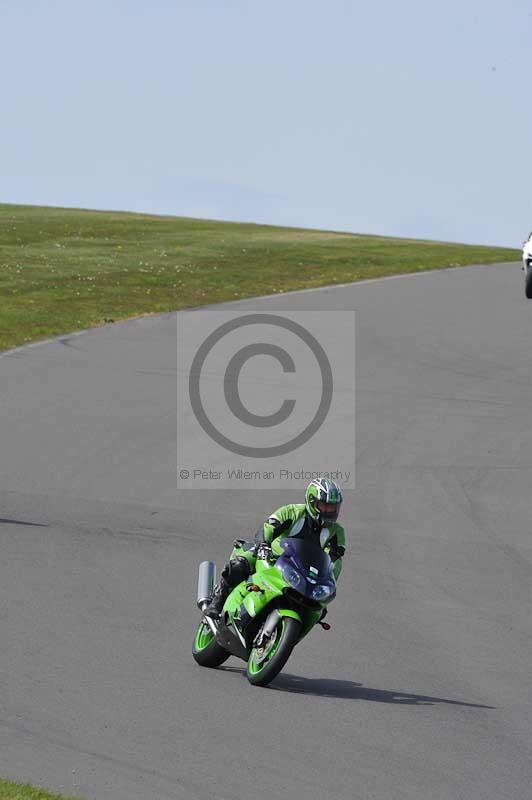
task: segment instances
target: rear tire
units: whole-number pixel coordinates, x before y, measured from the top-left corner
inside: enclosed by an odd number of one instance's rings
[[[206,622],[202,620],[199,625],[192,649],[192,654],[196,662],[200,665],[206,667],[215,668],[219,666],[228,659],[230,654],[216,642],[212,631]]]
[[[256,648],[252,650],[248,660],[246,675],[249,682],[256,686],[266,686],[281,672],[299,639],[301,628],[301,623],[290,617],[280,617],[275,633],[275,638],[270,648],[270,652],[261,661],[261,654]]]
[[[528,299],[532,299],[532,265],[527,264],[525,268],[525,294]]]

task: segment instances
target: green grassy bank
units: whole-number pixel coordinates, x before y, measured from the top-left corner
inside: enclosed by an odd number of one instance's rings
[[[274,227],[133,214],[0,204],[0,350],[35,340],[149,312],[159,312],[271,293],[452,266],[519,260],[518,250]]]
[[[62,795],[51,793],[46,790],[35,787],[27,784],[16,783],[0,779],[0,800],[75,800],[72,798],[67,798]]]

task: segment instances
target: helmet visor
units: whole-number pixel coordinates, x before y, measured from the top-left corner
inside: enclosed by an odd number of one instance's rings
[[[334,522],[337,520],[339,514],[341,503],[329,503],[321,501],[316,502],[316,507],[320,515],[322,520],[329,523]]]

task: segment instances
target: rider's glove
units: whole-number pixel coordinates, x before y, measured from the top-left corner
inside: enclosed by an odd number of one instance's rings
[[[342,558],[345,553],[345,547],[340,545],[330,548],[329,553],[330,558],[334,561],[340,558]]]
[[[265,543],[261,543],[257,545],[255,552],[257,559],[270,561],[274,558],[273,553],[271,547]]]

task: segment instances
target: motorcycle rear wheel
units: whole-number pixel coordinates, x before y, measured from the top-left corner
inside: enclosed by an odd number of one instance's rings
[[[201,666],[214,668],[219,666],[228,659],[230,654],[216,642],[214,635],[212,631],[206,622],[202,620],[199,625],[192,649],[192,655],[196,662]]]
[[[256,686],[266,686],[280,673],[287,661],[300,636],[301,626],[300,622],[290,617],[281,617],[275,630],[274,636],[266,653],[261,653],[259,649],[253,648],[248,660],[246,675],[249,682]]]

